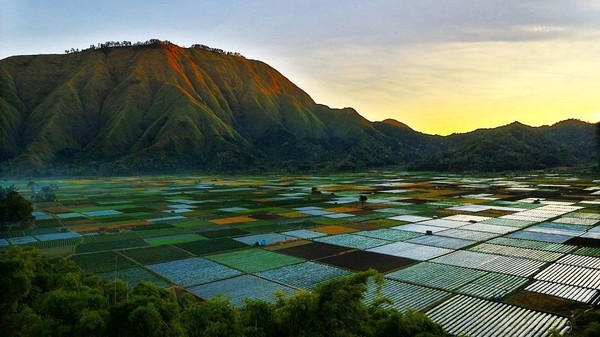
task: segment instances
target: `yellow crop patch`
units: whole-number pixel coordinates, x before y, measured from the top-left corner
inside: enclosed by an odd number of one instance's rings
[[[278,215],[290,218],[295,218],[306,217],[309,215],[297,212],[285,212],[287,213],[282,213],[278,214]]]
[[[209,220],[211,222],[218,225],[232,224],[239,223],[256,221],[256,219],[246,216],[235,216],[237,217],[232,217],[224,218]]]

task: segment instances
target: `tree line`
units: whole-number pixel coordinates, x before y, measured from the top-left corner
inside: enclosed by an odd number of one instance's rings
[[[82,52],[88,50],[94,50],[98,49],[105,50],[109,48],[129,47],[134,46],[154,46],[164,44],[174,44],[167,40],[151,39],[143,42],[139,41],[133,43],[130,41],[107,41],[103,43],[92,44],[86,49],[81,49],[81,50],[77,48],[65,49],[65,54],[68,54]],[[230,52],[217,48],[212,48],[203,44],[192,44],[191,48],[204,50],[220,54],[239,57],[243,57],[243,55],[237,52]]]
[[[248,299],[242,307],[236,307],[226,298],[219,297],[203,302],[181,289],[173,288],[165,289],[148,282],[141,282],[132,289],[122,280],[105,281],[93,275],[84,273],[70,260],[61,257],[44,255],[33,247],[11,247],[0,252],[0,291],[3,295],[0,301],[0,336],[142,336],[146,337],[161,336],[193,337],[228,336],[298,337],[321,336],[418,336],[423,337],[446,336],[442,328],[421,313],[414,311],[400,312],[385,307],[385,300],[380,300],[371,305],[364,305],[363,296],[371,279],[383,279],[373,271],[359,273],[348,277],[333,280],[320,285],[313,292],[301,291],[289,297],[278,294],[275,303]]]

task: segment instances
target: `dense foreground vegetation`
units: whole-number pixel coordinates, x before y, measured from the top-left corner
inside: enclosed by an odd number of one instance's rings
[[[362,298],[369,280],[377,277],[374,272],[365,272],[323,283],[312,292],[302,292],[287,298],[280,296],[275,304],[255,300],[247,301],[243,307],[237,308],[225,299],[217,298],[203,303],[190,295],[181,291],[162,289],[151,283],[143,282],[130,290],[122,280],[108,282],[84,273],[72,262],[61,257],[49,257],[30,247],[14,247],[0,252],[0,290],[3,295],[0,304],[0,336],[422,336],[445,336],[443,329],[421,313],[410,311],[403,313],[382,307],[383,300],[369,306],[363,304]]]

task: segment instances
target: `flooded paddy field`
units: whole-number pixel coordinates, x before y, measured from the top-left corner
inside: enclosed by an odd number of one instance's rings
[[[309,290],[327,280],[371,268],[383,273],[386,280],[381,292],[391,300],[390,305],[400,310],[413,308],[424,312],[452,333],[464,332],[472,336],[487,336],[491,330],[509,336],[542,336],[551,326],[568,331],[572,313],[600,304],[600,180],[575,176],[538,173],[519,176],[470,176],[388,172],[379,173],[309,176],[212,177],[204,176],[175,176],[35,181],[39,185],[58,184],[57,201],[36,203],[34,228],[26,231],[14,230],[0,238],[0,247],[31,244],[49,254],[58,254],[74,260],[82,269],[106,279],[122,278],[133,286],[144,279],[166,287],[177,285],[203,299],[225,294],[238,306],[248,297],[273,301],[275,291],[291,294],[301,289]],[[28,181],[14,181],[15,185],[25,197],[29,196]],[[378,295],[373,284],[365,295],[365,302],[373,301]]]

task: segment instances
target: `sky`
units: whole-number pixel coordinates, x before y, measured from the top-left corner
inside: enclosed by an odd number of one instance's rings
[[[152,38],[167,40],[184,47],[197,43],[234,52],[268,63],[309,94],[316,102],[336,108],[353,107],[368,120],[396,119],[421,132],[442,135],[504,125],[516,121],[535,126],[552,124],[572,117],[589,122],[600,122],[600,0],[252,0],[144,0],[0,0],[0,59],[14,55],[61,53],[70,48],[85,48],[103,41],[145,41]]]

